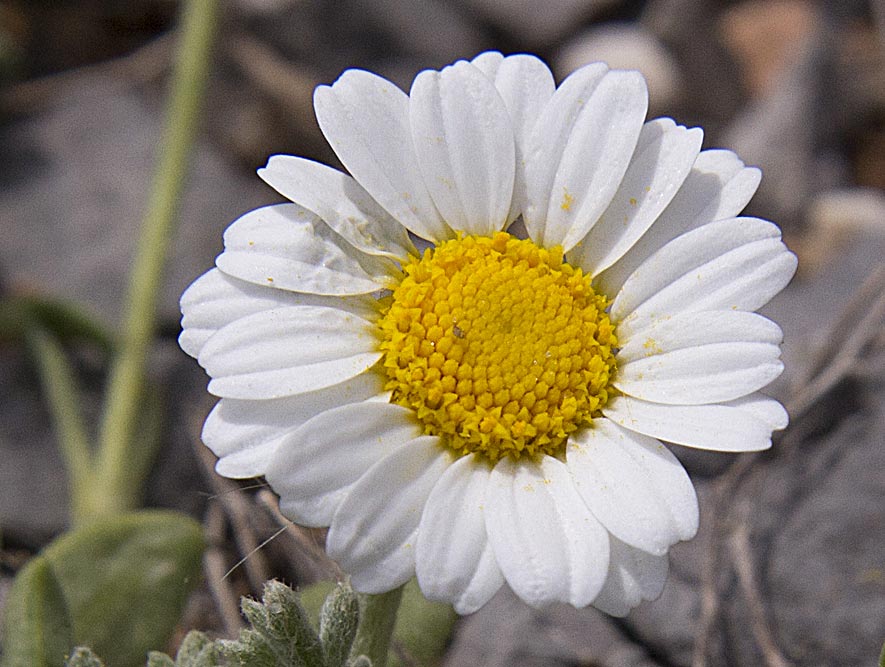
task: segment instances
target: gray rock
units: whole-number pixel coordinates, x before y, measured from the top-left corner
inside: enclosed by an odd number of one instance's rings
[[[554,45],[565,36],[573,32],[581,25],[582,21],[611,5],[618,4],[618,0],[548,0],[544,2],[538,2],[534,0],[466,0],[464,4],[475,10],[477,14],[486,18],[532,48]]]
[[[717,25],[719,4],[700,0],[658,0],[646,4],[639,23],[663,43],[678,63],[683,83],[683,93],[671,109],[665,111],[684,124],[699,125],[704,128],[707,146],[719,145],[717,134],[744,103],[744,95],[741,89],[737,67],[721,42]]]
[[[783,525],[774,532],[767,577],[772,603],[772,614],[786,653],[800,665],[840,664],[847,665],[872,664],[880,649],[885,631],[885,526],[882,501],[885,496],[885,450],[882,439],[885,432],[885,395],[881,387],[866,397],[867,411],[849,419],[825,441],[802,455],[818,458],[817,467],[802,463],[803,470],[816,469],[816,474],[798,475],[797,502],[785,513]]]
[[[353,0],[353,12],[366,25],[374,27],[384,34],[387,39],[408,54],[412,54],[427,67],[441,67],[459,59],[469,59],[489,45],[489,40],[467,14],[459,10],[456,4],[435,0],[427,0],[417,3],[412,0]]]
[[[119,320],[131,258],[150,189],[161,124],[159,110],[144,101],[140,94],[104,80],[90,78],[59,97],[56,104],[38,115],[7,124],[0,139],[3,154],[18,156],[0,165],[0,270],[10,288],[50,294],[84,304],[109,325]],[[233,171],[213,148],[203,142],[196,151],[181,210],[179,227],[173,238],[160,301],[161,318],[177,320],[177,300],[184,288],[210,266],[221,247],[221,231],[239,214],[278,197],[256,177]]]
[[[559,78],[563,78],[576,69],[588,63],[601,61],[616,69],[640,70],[646,78],[649,94],[649,116],[655,117],[671,113],[683,88],[682,76],[678,64],[667,48],[655,35],[638,23],[605,23],[593,27],[569,40],[556,54],[553,61],[554,70]]]
[[[659,663],[653,660],[642,647],[629,639],[620,631],[616,622],[592,608],[577,610],[564,604],[543,610],[533,609],[524,604],[505,586],[489,603],[478,612],[462,620],[443,664],[447,667],[465,667],[479,665],[486,667],[553,667],[579,664],[598,665],[602,667],[658,667]]]
[[[820,36],[809,40],[796,64],[783,76],[769,94],[754,101],[733,119],[724,135],[723,144],[735,151],[748,164],[761,167],[765,175],[751,207],[751,211],[764,211],[775,218],[782,227],[794,228],[798,226],[805,205],[817,187],[815,150],[820,138],[822,117],[827,114],[817,90],[826,47]]]

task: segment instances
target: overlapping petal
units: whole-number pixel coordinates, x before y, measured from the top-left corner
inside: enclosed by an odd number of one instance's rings
[[[330,387],[279,399],[259,400],[221,399],[207,417],[202,432],[202,440],[219,458],[215,471],[224,476],[234,478],[256,477],[266,473],[268,464],[281,441],[314,416],[336,407],[365,400],[383,393],[383,379],[377,373],[365,373]]]
[[[381,356],[375,345],[371,323],[356,315],[334,308],[300,305],[263,311],[237,320],[219,330],[202,348],[198,361],[212,378],[208,391],[220,397],[246,399],[269,399],[290,396],[331,386],[361,374],[373,366]]]
[[[370,468],[352,487],[335,513],[328,532],[326,545],[328,553],[350,574],[354,588],[367,593],[385,592],[404,584],[415,573],[415,552],[418,526],[429,495],[443,473],[452,463],[454,454],[440,447],[436,437],[422,436],[397,448]]]
[[[627,169],[641,130],[647,107],[647,93],[644,80],[638,72],[610,71],[602,64],[587,65],[569,76],[555,92],[536,123],[529,139],[525,157],[526,167],[527,206],[524,214],[526,227],[532,240],[543,246],[562,245],[567,252],[587,234],[611,201]]]
[[[218,269],[211,269],[189,286],[180,299],[182,313],[182,332],[179,337],[179,344],[186,353],[197,358],[208,339],[220,329],[234,321],[255,313],[291,305],[321,305],[349,310],[353,312],[366,314],[372,311],[368,303],[359,297],[345,300],[262,287],[226,275]]]
[[[400,406],[380,401],[366,401],[341,406],[321,412],[306,422],[281,444],[267,467],[267,479],[280,496],[280,510],[294,521],[310,526],[329,526],[336,510],[350,489],[369,468],[395,450],[421,436],[421,428],[409,410]]]
[[[410,119],[413,142],[424,181],[440,213],[452,229],[476,235],[490,235],[504,227],[512,200],[515,165],[515,141],[509,115],[494,86],[481,71],[469,63],[461,61],[438,72],[429,70],[420,73],[413,83],[410,96]]]
[[[508,220],[512,221],[524,211],[527,201],[525,177],[526,155],[529,138],[540,115],[555,91],[554,79],[548,67],[539,59],[531,55],[521,54],[505,57],[496,52],[485,52],[471,62],[492,80],[509,114],[516,144],[516,168],[514,180],[513,197]]]
[[[737,452],[765,450],[770,447],[772,431],[786,426],[786,413],[777,401],[757,394],[753,394],[732,401],[702,405],[674,405],[650,402],[627,396],[619,396],[610,400],[603,410],[605,416],[624,428],[672,443],[709,450]]]
[[[401,260],[417,252],[404,227],[395,220],[371,198],[367,192],[350,176],[320,163],[295,156],[275,155],[270,158],[266,167],[258,171],[259,176],[281,194],[317,215],[350,244],[363,252]]]
[[[568,602],[577,607],[589,605],[602,588],[608,567],[609,555],[608,533],[585,505],[577,490],[567,467],[553,457],[544,457],[540,463],[503,459],[494,466],[487,489],[485,511],[488,537],[508,585],[528,604],[539,607],[558,602]]]
[[[465,614],[474,612],[487,602],[503,584],[504,579],[487,538],[484,510],[490,468],[473,453],[455,461],[442,475],[428,498],[419,526],[416,559],[416,572],[419,584],[425,596],[432,600],[451,601],[458,613]]]
[[[224,233],[225,250],[216,260],[216,265],[226,274],[254,284],[312,294],[340,296],[366,294],[384,289],[390,282],[390,269],[386,264],[359,251],[347,243],[313,213],[296,204],[281,204],[260,208],[245,214],[231,225]]]
[[[574,478],[577,490],[595,516],[610,533],[630,545],[656,555],[663,555],[672,544],[693,537],[698,527],[698,506],[693,486],[681,464],[658,440],[623,429],[606,418],[595,419],[591,427],[576,432],[569,440],[566,453],[567,465]]]
[[[626,343],[618,355],[618,371],[614,384],[623,393],[645,400],[674,404],[695,404],[728,401],[751,393],[768,384],[782,372],[783,366],[779,359],[782,336],[780,328],[768,319],[754,313],[738,311],[712,311],[696,313],[685,312],[655,320],[638,335],[625,337]]]
[[[452,237],[453,233],[436,208],[424,182],[411,139],[408,96],[387,80],[362,70],[348,70],[331,86],[320,86],[315,90],[314,103],[318,123],[330,145],[349,172],[382,208],[419,237],[436,242]]]
[[[731,400],[751,393],[765,386],[781,374],[784,365],[779,361],[780,349],[777,344],[748,342],[728,342],[703,345],[666,352],[634,361],[619,367],[614,386],[625,394],[646,400],[664,403],[687,405]]]
[[[731,151],[715,149],[701,152],[676,195],[643,236],[639,238],[619,260],[600,275],[596,282],[606,294],[616,294],[627,278],[640,264],[669,241],[688,231],[717,220],[735,217],[743,210],[758,187],[761,177],[760,169],[748,167]]]
[[[608,572],[605,585],[593,603],[595,607],[608,614],[619,617],[626,616],[631,609],[645,600],[654,600],[661,594],[667,577],[669,563],[666,555],[656,556],[630,546],[612,536],[610,546],[611,552]]]
[[[671,119],[658,119],[645,123],[639,136],[632,160],[611,202],[584,238],[569,253],[569,261],[591,275],[596,275],[610,266],[626,253],[652,225],[677,192],[689,173],[699,153],[703,134],[698,127],[690,130],[675,124]]]
[[[680,313],[725,309],[751,311],[758,309],[785,286],[795,272],[797,260],[781,241],[780,230],[770,222],[754,218],[735,218],[714,222],[686,233],[669,242],[642,264],[626,281],[612,303],[611,314],[618,323],[618,334],[624,336],[636,335],[662,316]]]

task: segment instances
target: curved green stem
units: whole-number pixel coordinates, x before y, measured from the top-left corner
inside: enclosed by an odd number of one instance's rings
[[[397,614],[403,591],[403,586],[391,591],[377,595],[365,594],[360,594],[360,621],[352,651],[353,656],[366,655],[372,662],[373,667],[386,667],[391,639],[396,621]]]
[[[211,49],[217,21],[218,0],[190,0],[185,3],[182,19],[180,48],[173,80],[161,150],[152,191],[135,254],[126,301],[123,328],[118,355],[111,370],[100,431],[97,462],[98,486],[94,495],[93,516],[114,514],[134,507],[141,492],[142,478],[133,485],[132,474],[127,471],[135,442],[135,432],[144,395],[145,363],[155,331],[155,313],[167,250],[192,148],[198,127],[201,107],[211,62]]]

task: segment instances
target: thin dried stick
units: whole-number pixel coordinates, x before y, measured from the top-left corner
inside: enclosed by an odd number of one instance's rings
[[[757,583],[750,544],[749,520],[751,509],[751,501],[744,499],[738,505],[736,523],[729,542],[730,550],[740,586],[750,612],[752,632],[768,667],[791,667],[789,663],[780,652],[770,632],[765,607]]]
[[[227,566],[224,553],[218,545],[223,544],[226,524],[226,518],[223,510],[218,504],[211,504],[208,509],[204,527],[208,545],[203,560],[203,564],[207,581],[224,625],[226,636],[235,638],[244,625],[239,612],[238,598],[225,574]]]
[[[784,402],[792,420],[791,429],[795,429],[812,408],[830,391],[843,380],[862,369],[861,359],[866,350],[878,344],[882,336],[882,323],[885,318],[885,267],[880,267],[869,276],[826,335],[827,344],[818,351],[800,382],[795,383],[792,395]],[[692,667],[706,667],[710,641],[718,617],[721,604],[716,578],[728,564],[723,562],[720,546],[727,533],[728,511],[726,504],[736,497],[743,480],[760,458],[762,452],[752,452],[739,457],[714,485],[714,496],[706,517],[713,527],[711,538],[705,546],[701,577],[701,614],[692,657]],[[776,439],[785,444],[787,439],[781,436]],[[848,337],[840,336],[845,331],[852,332]],[[734,557],[733,548],[729,554]]]
[[[61,95],[70,88],[81,86],[85,80],[100,78],[105,81],[122,82],[127,86],[137,83],[144,83],[158,78],[171,66],[174,43],[177,38],[173,31],[161,35],[126,55],[110,60],[54,74],[12,85],[0,92],[0,108],[12,112],[25,112],[43,105],[50,99]]]
[[[346,576],[336,563],[332,560],[305,529],[287,519],[280,511],[277,497],[266,488],[257,493],[257,499],[286,530],[287,534],[295,541],[299,548],[299,552],[306,556],[310,567],[313,571],[309,573],[314,579],[326,579],[330,578],[340,581]]]
[[[313,106],[313,92],[316,85],[316,78],[303,69],[285,60],[272,49],[262,42],[246,34],[238,34],[228,42],[228,54],[231,59],[259,90],[292,113],[299,125],[309,126],[315,124]]]
[[[822,345],[818,345],[804,371],[798,373],[793,384],[793,395],[804,393],[801,388],[809,385],[815,377],[820,377],[836,358],[848,356],[856,357],[865,340],[869,340],[869,325],[865,324],[861,327],[852,324],[859,321],[863,324],[882,317],[880,309],[876,315],[870,307],[871,303],[881,303],[885,289],[885,266],[881,266],[871,273],[847,304],[834,324],[825,333]],[[852,331],[851,335],[847,339],[839,334],[844,331]],[[872,333],[882,332],[880,328]]]
[[[720,550],[721,538],[716,521],[716,510],[719,506],[723,490],[719,484],[715,484],[713,502],[702,508],[702,521],[710,525],[710,531],[702,548],[703,554],[701,572],[701,590],[699,627],[693,648],[691,663],[692,667],[706,667],[713,628],[718,618],[720,603],[717,582],[721,558]]]
[[[220,476],[214,472],[215,458],[209,450],[195,439],[194,449],[211,484],[215,493],[215,497],[221,504],[231,523],[236,544],[240,553],[247,557],[243,563],[252,591],[261,591],[264,583],[270,578],[267,560],[260,549],[261,542],[253,531],[250,519],[253,512],[249,498],[236,483]]]

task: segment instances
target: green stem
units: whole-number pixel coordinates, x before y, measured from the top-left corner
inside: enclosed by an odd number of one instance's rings
[[[90,491],[94,487],[92,483],[92,457],[87,434],[80,410],[77,390],[72,370],[58,341],[37,325],[28,328],[26,340],[37,366],[59,442],[61,452],[65,460],[70,489],[72,518],[75,523],[83,518],[84,513],[88,512]]]
[[[217,19],[217,0],[188,0],[183,9],[180,44],[168,107],[162,145],[150,199],[135,254],[127,296],[119,352],[111,370],[99,438],[98,463],[99,487],[95,491],[94,515],[114,514],[134,507],[141,492],[142,479],[132,488],[131,474],[127,473],[144,389],[146,359],[155,331],[156,307],[167,250],[192,148],[198,127],[201,107],[211,62],[211,50]]]
[[[403,591],[403,586],[391,591],[377,595],[365,594],[360,594],[360,620],[359,625],[351,654],[355,656],[366,655],[372,662],[373,667],[386,667],[391,639]]]

